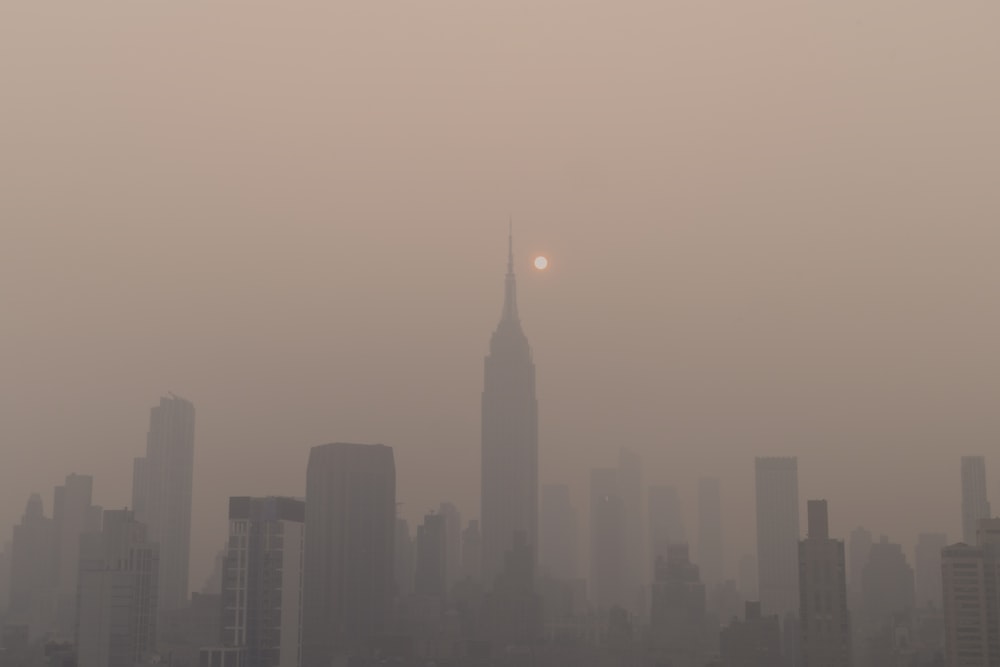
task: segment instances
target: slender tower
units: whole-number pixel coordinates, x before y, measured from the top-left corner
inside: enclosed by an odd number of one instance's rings
[[[538,527],[538,431],[535,368],[529,343],[521,327],[517,309],[515,276],[513,266],[512,237],[509,237],[509,251],[504,303],[500,321],[491,338],[489,353],[485,359],[484,389],[482,396],[481,469],[482,573],[484,586],[488,591],[503,568],[505,553],[512,548],[515,533],[522,531],[527,537],[532,554],[537,562]]]

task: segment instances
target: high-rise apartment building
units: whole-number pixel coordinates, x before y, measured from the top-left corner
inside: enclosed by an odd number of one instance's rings
[[[720,481],[715,478],[702,478],[699,482],[698,509],[698,521],[699,529],[697,558],[702,580],[710,591],[724,580],[724,556]]]
[[[416,558],[414,584],[415,594],[437,598],[443,605],[447,595],[447,549],[448,545],[447,534],[447,517],[442,514],[429,514],[424,517],[423,525],[418,526],[416,541]]]
[[[960,543],[946,547],[942,553],[943,607],[945,625],[945,666],[950,667],[990,667],[1000,664],[1000,607],[997,603],[997,592],[1000,588],[1000,519],[980,519],[976,545]]]
[[[160,399],[159,405],[152,408],[145,456],[134,461],[132,504],[136,519],[147,527],[149,540],[160,545],[159,564],[159,598],[160,610],[172,610],[185,607],[189,596],[189,568],[194,450],[195,409],[192,403],[182,398],[171,394]]]
[[[394,536],[396,529],[396,477],[393,450],[383,445],[335,443],[311,448],[307,471],[305,517],[306,521],[305,582],[303,629],[303,667],[329,667],[332,661],[367,645],[371,638],[386,631],[390,623],[394,584]]]
[[[648,494],[648,518],[651,561],[654,565],[658,558],[667,559],[668,549],[671,545],[687,543],[683,520],[681,502],[675,487],[666,485],[654,485],[649,487]],[[653,576],[652,569],[649,577]]]
[[[625,552],[622,546],[625,538],[624,505],[620,495],[618,470],[613,468],[604,468],[591,470],[590,488],[590,599],[597,608],[605,611],[614,606],[626,607],[629,600],[626,587],[625,570],[627,562]]]
[[[981,456],[963,456],[961,460],[962,514],[963,541],[970,546],[976,544],[976,532],[979,520],[990,518],[990,506],[987,497],[985,458]]]
[[[78,621],[76,633],[78,667],[133,667],[140,664],[150,664],[155,652],[157,630],[158,546],[148,541],[146,527],[137,521],[130,510],[103,511],[102,532],[84,533],[80,542],[78,584]]]
[[[573,579],[579,576],[578,554],[580,550],[579,539],[579,522],[576,510],[571,503],[569,487],[563,484],[543,485],[542,490],[540,522],[541,526],[540,541],[540,569],[542,573],[565,579]]]
[[[522,329],[518,313],[512,246],[510,240],[504,303],[499,323],[491,338],[489,353],[484,362],[484,388],[482,396],[481,469],[481,511],[483,568],[482,573],[484,589],[489,590],[504,566],[506,553],[512,548],[514,533],[523,532],[536,561],[538,550],[538,460],[538,409],[535,388],[535,367],[529,342]]]
[[[799,541],[800,619],[802,667],[851,667],[850,619],[848,614],[845,552],[843,540],[830,539],[829,531],[827,501],[823,500],[811,500],[807,502],[808,530],[806,539]]]
[[[221,600],[222,612],[222,642],[225,647],[244,647],[245,667],[298,667],[301,663],[301,641],[304,585],[303,576],[305,540],[305,502],[300,499],[281,497],[230,497],[229,502],[229,544],[223,567]]]
[[[57,607],[57,629],[60,636],[70,638],[75,635],[76,615],[77,581],[80,539],[82,534],[100,531],[100,508],[92,504],[93,477],[86,475],[71,474],[67,476],[64,484],[55,488],[53,515],[55,535],[55,547],[56,581],[58,590]]]
[[[441,502],[438,513],[445,517],[446,565],[446,577],[447,589],[450,590],[461,578],[461,543],[462,521],[461,514],[456,505],[450,502]]]
[[[763,614],[776,614],[783,618],[787,613],[797,614],[799,607],[798,552],[799,532],[799,520],[797,459],[793,457],[766,457],[756,459],[755,466],[758,581],[759,593]]]
[[[945,534],[939,533],[920,533],[915,550],[915,580],[916,604],[918,608],[924,608],[930,606],[940,610],[942,602],[942,565],[941,556],[942,552],[947,545],[947,538]]]

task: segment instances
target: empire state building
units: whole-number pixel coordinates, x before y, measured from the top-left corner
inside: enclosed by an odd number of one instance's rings
[[[484,588],[491,589],[498,574],[503,570],[505,555],[512,547],[515,535],[521,531],[536,556],[538,542],[538,411],[535,387],[535,368],[529,343],[522,329],[517,310],[516,285],[513,264],[512,239],[509,239],[509,254],[502,315],[490,341],[490,350],[485,359],[485,376],[482,400],[481,468],[482,571]]]

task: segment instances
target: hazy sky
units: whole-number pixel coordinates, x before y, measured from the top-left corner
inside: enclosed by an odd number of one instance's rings
[[[32,491],[41,492],[51,513],[51,488],[72,471],[94,474],[96,501],[111,508],[130,503],[132,458],[143,453],[150,409],[168,389],[195,402],[197,410],[193,586],[198,589],[224,539],[227,495],[303,494],[308,448],[336,440],[387,443],[396,449],[399,500],[411,521],[448,498],[469,518],[479,514],[479,415],[483,355],[500,312],[508,214],[514,219],[521,314],[537,363],[543,481],[569,482],[584,512],[588,468],[613,463],[622,444],[643,454],[648,482],[676,482],[684,496],[692,538],[698,475],[721,477],[730,560],[753,549],[753,456],[799,455],[801,498],[828,498],[832,533],[843,537],[859,523],[911,546],[919,529],[959,534],[959,455],[988,454],[994,503],[1000,503],[1000,262],[1000,43],[996,0],[680,1],[114,2],[49,3],[0,1],[0,444],[0,528],[6,537]],[[541,250],[553,257],[548,274],[530,271],[529,258]]]

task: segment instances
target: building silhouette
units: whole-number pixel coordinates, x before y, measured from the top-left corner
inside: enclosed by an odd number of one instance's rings
[[[745,600],[752,601],[757,601],[758,596],[758,587],[757,583],[758,569],[756,559],[752,554],[744,554],[740,559],[738,569],[738,588]]]
[[[997,592],[1000,588],[1000,519],[980,519],[976,545],[960,543],[946,547],[942,553],[943,607],[945,626],[945,664],[949,667],[970,667],[1000,665],[1000,607],[997,603]]]
[[[416,548],[406,519],[397,517],[396,522],[396,528],[394,546],[394,575],[395,591],[398,596],[403,597],[413,593],[416,556]]]
[[[542,629],[541,600],[535,589],[535,574],[533,550],[521,530],[513,536],[512,546],[505,555],[504,567],[496,579],[496,584],[486,597],[485,604],[486,624],[488,635],[494,647],[501,651],[515,647],[531,648],[540,638]]]
[[[461,578],[461,565],[462,521],[461,514],[456,505],[450,502],[442,502],[439,507],[439,513],[445,517],[446,563],[446,577],[447,589],[450,590]]]
[[[394,537],[396,529],[396,474],[392,448],[382,445],[335,443],[314,447],[310,452],[307,470],[305,518],[306,542],[304,576],[305,586],[303,626],[303,667],[328,667],[334,659],[363,652],[373,638],[387,631],[391,618],[394,589]]]
[[[605,611],[617,606],[626,607],[627,600],[625,572],[626,554],[623,546],[625,537],[624,506],[620,493],[618,471],[614,468],[601,468],[591,470],[590,488],[590,599],[597,609]]]
[[[78,667],[130,667],[149,663],[155,653],[157,635],[158,555],[158,545],[150,542],[144,525],[135,520],[133,512],[128,510],[103,511],[102,532],[86,533],[81,537],[79,555],[79,610],[76,637]]]
[[[159,544],[159,604],[161,610],[171,610],[185,607],[189,596],[189,568],[194,450],[195,409],[191,402],[170,394],[160,399],[158,406],[152,408],[145,457],[134,459],[132,504],[136,520],[147,526],[149,541]]]
[[[522,531],[533,554],[538,554],[538,409],[535,390],[535,368],[529,343],[522,329],[518,313],[512,246],[510,238],[504,302],[500,321],[490,340],[490,349],[484,363],[484,388],[482,396],[481,469],[481,514],[483,567],[482,572],[484,586],[489,589],[504,566],[505,555],[512,547],[514,534]]]
[[[701,478],[699,482],[698,509],[698,525],[699,529],[697,558],[702,580],[710,591],[724,580],[724,556],[721,501],[721,489],[719,480],[715,478]]]
[[[687,543],[683,520],[681,502],[675,487],[666,485],[654,485],[649,487],[648,494],[648,518],[651,561],[654,565],[658,558],[667,559],[669,545]],[[655,574],[651,568],[650,579]]]
[[[473,519],[462,532],[462,569],[463,579],[477,582],[481,581],[482,553],[482,537],[479,520]]]
[[[437,598],[443,607],[448,591],[447,578],[447,552],[448,548],[447,529],[447,518],[444,514],[431,514],[425,515],[423,523],[417,528],[415,577],[414,590],[417,595]]]
[[[894,618],[898,616],[911,617],[915,606],[915,581],[913,568],[908,563],[901,545],[889,542],[887,536],[881,536],[880,540],[872,545],[868,561],[862,574],[863,588],[863,603],[858,624],[863,633],[858,639],[866,642],[886,628],[895,624]]]
[[[863,573],[869,559],[873,541],[872,533],[863,527],[859,526],[850,533],[848,549],[849,553],[848,570],[848,588],[852,608],[858,608],[862,604],[863,596]]]
[[[808,526],[807,538],[799,542],[799,553],[801,654],[803,667],[851,667],[850,619],[848,614],[845,549],[843,541],[829,538],[827,501],[823,500],[810,500],[807,504]]]
[[[100,531],[101,508],[92,504],[93,477],[85,475],[70,474],[63,485],[55,487],[54,494],[53,519],[55,534],[55,558],[58,593],[57,606],[57,631],[60,637],[71,638],[75,635],[76,615],[77,581],[80,539],[82,534]]]
[[[540,572],[563,579],[576,579],[579,575],[578,555],[580,550],[579,537],[579,521],[577,513],[571,502],[569,486],[564,484],[552,484],[542,486],[540,525]]]
[[[691,562],[687,545],[674,545],[669,548],[667,558],[659,560],[656,565],[656,574],[652,589],[652,601],[650,615],[650,630],[653,654],[659,663],[665,663],[674,667],[702,667],[707,660],[710,630],[706,613],[706,589],[699,576],[699,567]]]
[[[987,497],[985,458],[981,456],[963,456],[961,460],[962,510],[962,519],[963,541],[967,544],[972,545],[976,544],[976,533],[980,519],[990,519],[990,506]]]
[[[792,457],[769,457],[755,459],[758,584],[762,611],[766,614],[776,614],[783,618],[787,613],[797,614],[799,607],[798,555],[799,523],[797,459]]]
[[[635,451],[623,447],[619,449],[618,466],[618,487],[622,505],[623,517],[624,540],[621,546],[624,550],[623,581],[625,596],[622,605],[632,613],[642,612],[647,604],[643,599],[643,590],[648,587],[646,533],[645,529],[642,476],[642,459]]]
[[[11,545],[10,584],[8,615],[8,623],[27,627],[30,639],[38,637],[50,630],[54,619],[56,566],[55,557],[56,535],[53,521],[44,515],[43,501],[39,494],[31,494],[20,523],[14,527]]]
[[[245,647],[245,667],[298,667],[301,663],[301,641],[303,606],[303,575],[305,540],[305,504],[304,500],[282,497],[230,497],[229,502],[229,547],[223,566],[221,599],[222,613],[222,645],[230,647]]]
[[[777,615],[762,616],[759,601],[746,601],[745,606],[745,620],[734,619],[728,627],[723,628],[720,634],[720,656],[721,667],[777,667],[781,665],[781,628]]]
[[[915,579],[916,607],[921,608],[931,606],[940,610],[942,602],[942,564],[941,557],[943,549],[947,546],[947,536],[942,533],[922,533],[918,536],[918,540],[915,550]]]

